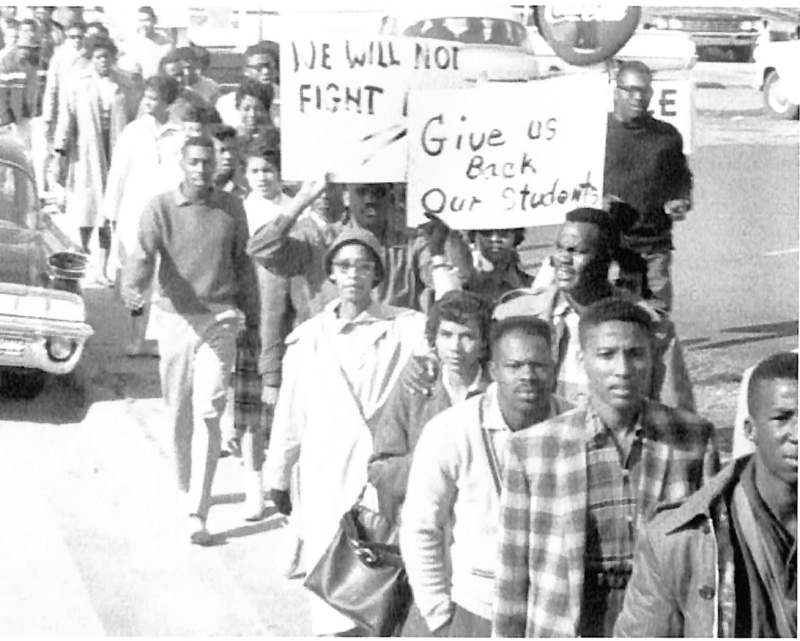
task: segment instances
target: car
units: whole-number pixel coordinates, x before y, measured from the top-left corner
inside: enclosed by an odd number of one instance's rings
[[[753,54],[756,65],[755,84],[763,93],[765,107],[771,116],[782,119],[797,119],[800,111],[800,67],[797,62],[800,58],[800,40],[770,42],[757,46]]]
[[[87,258],[55,224],[49,214],[42,209],[35,182],[31,161],[21,142],[11,134],[2,134],[0,138],[0,275],[0,392],[28,399],[39,393],[44,386],[47,374],[66,375],[75,369],[93,329],[86,321],[86,308],[78,281],[85,275]]]
[[[468,83],[479,80],[498,81],[526,81],[540,78],[539,66],[526,29],[515,17],[513,12],[482,5],[476,9],[468,5],[455,5],[450,7],[434,5],[429,11],[416,10],[381,16],[378,34],[386,36],[403,36],[450,41],[459,45],[459,57],[462,74]]]
[[[643,14],[640,23],[643,29],[657,29],[683,32],[689,34],[696,46],[698,55],[702,58],[705,51],[713,47],[731,52],[736,62],[750,62],[755,44],[759,37],[764,16],[757,11],[747,7],[643,7]]]

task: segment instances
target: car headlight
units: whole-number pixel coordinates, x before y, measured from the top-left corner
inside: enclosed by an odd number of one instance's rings
[[[755,23],[752,21],[742,21],[740,24],[740,29],[746,31],[750,31],[755,29],[756,27]]]
[[[56,362],[66,362],[73,354],[77,347],[77,343],[73,340],[56,337],[51,337],[46,340],[46,348],[49,358]]]
[[[653,24],[655,28],[660,29],[667,29],[668,27],[668,20],[662,17],[658,17],[654,19]]]
[[[668,28],[672,29],[677,30],[681,29],[683,26],[683,24],[681,20],[673,18],[668,20]]]

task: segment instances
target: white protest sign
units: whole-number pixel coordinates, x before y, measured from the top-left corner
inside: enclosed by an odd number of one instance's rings
[[[416,226],[426,222],[426,213],[437,214],[454,229],[510,228],[560,224],[569,210],[582,206],[600,206],[602,202],[603,173],[607,119],[606,105],[607,79],[603,76],[574,75],[517,84],[485,83],[476,88],[412,91],[409,102],[409,159],[407,212],[409,226]]]
[[[652,84],[653,94],[650,105],[650,109],[654,118],[667,122],[676,128],[682,134],[684,154],[692,154],[694,138],[694,83],[688,79],[678,80],[654,79]]]
[[[281,60],[281,116],[283,177],[288,180],[302,180],[333,172],[336,182],[402,182],[406,180],[407,156],[406,102],[409,86],[464,86],[466,81],[459,69],[461,44],[446,41],[355,35],[332,34],[289,38],[282,43]]]

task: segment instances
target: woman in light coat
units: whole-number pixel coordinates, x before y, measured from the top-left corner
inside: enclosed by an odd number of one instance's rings
[[[381,248],[373,234],[358,228],[345,228],[326,255],[326,270],[338,289],[340,296],[320,313],[296,329],[287,339],[282,385],[276,407],[265,475],[274,501],[281,513],[290,514],[292,509],[288,491],[294,465],[299,466],[299,523],[307,571],[315,566],[336,534],[341,516],[352,506],[367,483],[367,462],[373,450],[374,423],[398,379],[400,371],[415,351],[426,350],[424,334],[425,316],[415,311],[387,306],[373,301],[372,290],[384,277]],[[316,635],[358,635],[357,625],[311,594],[312,632]]]
[[[108,36],[98,35],[87,39],[84,56],[91,63],[77,73],[70,85],[64,109],[59,113],[53,147],[66,164],[66,214],[73,224],[79,228],[82,247],[88,254],[90,241],[94,228],[100,221],[101,207],[113,151],[124,127],[135,118],[139,97],[132,82],[114,68],[118,48]],[[98,238],[102,261],[98,267],[98,281],[107,280],[103,274],[107,267],[111,242],[111,229],[109,224],[98,227]]]

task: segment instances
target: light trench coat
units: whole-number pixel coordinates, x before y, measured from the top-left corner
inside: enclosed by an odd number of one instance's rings
[[[183,175],[179,165],[180,151],[185,135],[181,127],[173,123],[160,124],[150,115],[142,115],[126,126],[120,135],[113,155],[102,205],[102,219],[116,222],[116,232],[113,237],[110,271],[120,269],[137,243],[139,223],[141,215],[149,201],[158,194],[174,189],[179,185]]]
[[[275,413],[265,475],[271,488],[288,490],[293,466],[299,465],[299,505],[294,506],[300,518],[299,525],[304,544],[303,552],[307,570],[312,570],[336,534],[341,517],[354,503],[367,482],[367,462],[374,449],[369,422],[375,420],[412,354],[425,351],[424,315],[415,311],[390,307],[375,303],[368,310],[368,322],[360,323],[351,331],[362,332],[362,338],[344,368],[351,373],[351,381],[346,377],[331,342],[342,324],[336,317],[337,299],[319,314],[297,328],[287,339],[288,346],[284,360],[283,380]],[[312,634],[327,635],[354,629],[354,623],[311,594]]]
[[[64,109],[59,113],[53,148],[65,150],[68,166],[66,187],[67,193],[66,214],[73,223],[81,227],[93,227],[98,222],[110,161],[102,151],[100,108],[100,79],[93,67],[85,67],[77,72],[69,86]],[[110,147],[112,155],[122,131],[135,117],[139,99],[138,93],[131,81],[118,72],[112,70],[110,78],[117,84],[110,115]]]

